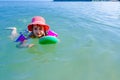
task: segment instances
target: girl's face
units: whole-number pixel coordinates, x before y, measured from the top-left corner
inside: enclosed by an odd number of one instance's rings
[[[38,27],[40,26],[34,25],[33,28],[33,34],[37,37],[41,37],[46,34],[44,32],[44,27],[42,26]]]

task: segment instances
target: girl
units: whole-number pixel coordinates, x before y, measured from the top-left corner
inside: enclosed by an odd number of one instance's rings
[[[43,17],[39,16],[36,16],[32,18],[32,22],[28,25],[28,31],[30,31],[31,32],[26,39],[33,38],[40,38],[47,35],[47,31],[49,30],[49,26],[45,23],[45,19]],[[35,45],[33,44],[26,44],[26,40],[22,41],[19,45],[16,46],[19,47],[31,47]]]

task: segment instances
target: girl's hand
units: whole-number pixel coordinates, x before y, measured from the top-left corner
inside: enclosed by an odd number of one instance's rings
[[[33,47],[35,45],[33,44],[29,44],[28,47],[29,48]]]

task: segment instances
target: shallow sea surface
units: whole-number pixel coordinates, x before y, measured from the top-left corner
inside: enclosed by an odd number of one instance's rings
[[[0,35],[1,33],[0,40],[0,80],[119,80],[120,78],[120,2],[39,2],[23,2],[25,1],[15,2],[16,1],[11,2],[1,1],[0,4]],[[49,45],[42,45],[38,44],[38,39],[31,39],[30,42],[35,44],[35,46],[31,48],[17,48],[15,44],[18,44],[9,38],[10,32],[9,30],[5,30],[5,28],[15,26],[19,32],[20,32],[26,29],[28,24],[30,23],[33,16],[42,16],[46,19],[46,23],[52,27],[50,28],[59,34],[60,43]]]

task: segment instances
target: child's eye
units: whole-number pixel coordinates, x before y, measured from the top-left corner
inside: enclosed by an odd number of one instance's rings
[[[34,28],[34,30],[37,30],[37,28]]]
[[[42,30],[41,26],[40,28],[39,26],[39,30]]]

